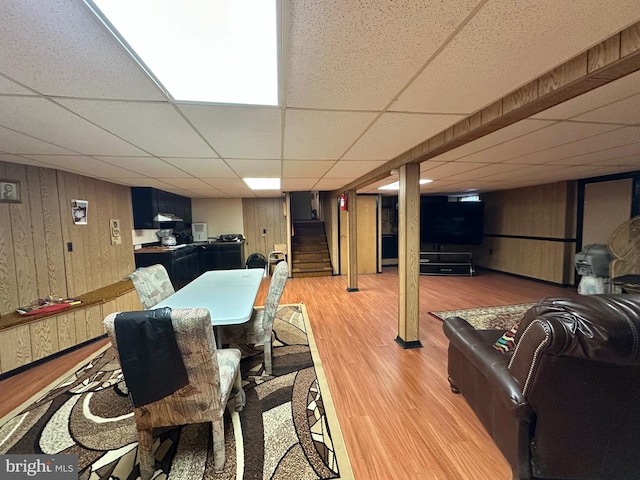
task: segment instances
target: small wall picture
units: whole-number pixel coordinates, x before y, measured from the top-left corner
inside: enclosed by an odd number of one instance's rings
[[[4,179],[0,179],[0,202],[17,203],[21,203],[20,182],[16,180]]]
[[[87,219],[88,201],[84,200],[80,200],[72,199],[72,217],[75,225],[87,225]]]
[[[111,244],[113,245],[117,245],[121,244],[121,238],[120,223],[119,219],[110,219],[111,240]]]

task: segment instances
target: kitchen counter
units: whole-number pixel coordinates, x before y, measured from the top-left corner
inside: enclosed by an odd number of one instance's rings
[[[185,250],[187,251],[191,250],[196,244],[179,244],[181,245],[169,246],[163,246],[159,245],[155,246],[148,246],[135,250],[134,253],[157,253],[179,251]]]

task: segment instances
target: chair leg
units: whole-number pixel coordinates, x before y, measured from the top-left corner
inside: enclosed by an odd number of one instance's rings
[[[212,435],[214,459],[214,471],[220,471],[224,468],[225,460],[225,448],[224,425],[224,418],[220,417],[219,419],[212,421]]]
[[[264,348],[264,357],[265,371],[267,375],[272,375],[272,345],[271,334],[265,339]]]
[[[140,472],[142,480],[150,480],[155,472],[155,461],[153,451],[153,437],[151,431],[147,430],[138,430],[138,453],[140,464]]]

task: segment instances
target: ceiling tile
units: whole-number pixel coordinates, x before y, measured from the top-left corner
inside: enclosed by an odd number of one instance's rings
[[[354,160],[347,161],[343,160],[338,162],[325,174],[324,178],[349,178],[353,180],[359,177],[384,164],[384,161],[352,161]]]
[[[350,178],[338,178],[334,179],[325,177],[319,180],[313,188],[313,190],[328,191],[342,188],[344,186],[354,179]]]
[[[376,113],[294,110],[287,110],[285,123],[284,148],[284,159],[305,159],[324,160],[341,157],[364,131],[376,117]]]
[[[50,1],[32,0],[3,0],[0,4],[0,16],[2,23],[3,46],[0,50],[0,72],[43,94],[76,97],[133,99],[166,100],[157,87],[114,39],[81,1],[67,0]]]
[[[118,177],[141,177],[144,175],[137,175],[133,171],[116,166],[91,157],[78,155],[73,156],[67,155],[29,155],[29,158],[46,163],[55,168],[78,173],[89,176],[94,176],[103,178]]]
[[[52,144],[12,130],[0,126],[0,144],[3,151],[16,154],[73,154],[74,152]]]
[[[591,91],[543,111],[531,117],[541,119],[554,119],[559,120],[572,118],[574,117],[636,94],[640,83],[640,72],[635,72]]]
[[[228,158],[281,158],[281,109],[270,107],[251,107],[208,105],[182,104],[177,106],[212,146],[221,157]]]
[[[547,127],[510,141],[495,146],[474,154],[474,160],[489,163],[496,163],[513,160],[509,163],[516,163],[518,157],[544,149],[565,144],[619,128],[617,125],[564,122],[558,122]],[[470,161],[470,157],[465,157],[463,161]]]
[[[334,161],[326,160],[283,160],[283,170],[282,179],[292,179],[294,178],[305,179],[322,177],[334,164]]]
[[[175,187],[188,190],[193,189],[206,189],[209,185],[202,180],[197,178],[184,178],[181,177],[177,178],[163,178],[162,180],[167,183]]]
[[[193,176],[202,178],[205,177],[232,178],[238,177],[222,159],[212,158],[172,158],[164,157],[161,159],[173,165],[183,171]]]
[[[224,179],[220,178],[202,178],[203,181],[212,187],[221,190],[250,190],[242,180],[238,178],[228,178]]]
[[[636,159],[640,168],[640,142],[630,144],[609,148],[605,150],[590,153],[573,157],[556,160],[554,163],[558,164],[573,165],[586,165],[606,161],[610,159],[627,157],[628,156],[634,156]],[[640,139],[640,135],[636,138]]]
[[[6,97],[0,97],[0,109],[3,113],[0,123],[4,126],[58,145],[73,151],[90,155],[138,155],[144,152],[46,99],[37,97]]]
[[[398,156],[454,124],[464,117],[455,115],[404,114],[399,113],[385,113],[379,118],[344,156],[345,160],[365,160],[370,159],[389,160]]]
[[[290,12],[289,78],[287,84],[287,106],[310,108],[353,109],[381,109],[390,102],[474,7],[479,0],[464,0],[456,2],[390,2],[383,0],[374,0],[366,2],[345,2],[341,0],[299,0],[291,3]]]
[[[123,157],[101,156],[94,157],[106,162],[129,170],[140,174],[146,176],[153,171],[153,177],[158,178],[189,177],[189,174],[162,160],[154,157]]]
[[[556,122],[552,121],[530,120],[526,119],[508,126],[442,154],[435,158],[439,161],[450,161],[460,159],[471,162],[475,161],[472,154],[511,140],[551,125]]]
[[[283,179],[281,185],[281,189],[284,191],[306,191],[313,190],[315,185],[317,181],[317,177],[313,178],[295,178]]]
[[[56,99],[56,102],[66,107],[108,131],[137,146],[148,153],[158,156],[182,156],[205,157],[215,156],[214,152],[182,117],[173,106],[167,103],[122,102],[66,99]]]
[[[521,168],[521,165],[505,164],[490,164],[469,171],[465,171],[457,174],[451,175],[446,178],[449,180],[469,180],[475,182],[476,180],[489,179],[494,175],[512,172]]]
[[[456,161],[458,162],[449,162],[421,170],[421,178],[426,178],[434,180],[447,179],[452,176],[462,173],[475,171],[483,167],[483,164]]]
[[[229,196],[216,189],[211,188],[203,190],[193,189],[190,190],[191,197],[204,198],[224,198]]]
[[[493,0],[486,3],[478,13],[425,69],[393,105],[393,110],[414,111],[437,113],[472,113],[514,90],[640,19],[640,3],[635,0],[623,0],[608,3],[605,16],[601,0],[586,0],[578,2],[564,2],[560,9],[556,0],[543,0],[522,3],[515,9],[512,0]]]
[[[282,164],[281,160],[276,160],[260,159],[250,160],[232,159],[227,161],[230,167],[242,178],[281,178]]]
[[[604,152],[608,149],[623,145],[627,145],[640,140],[640,128],[636,127],[624,127],[618,129],[578,140],[562,145],[556,147],[548,148],[514,158],[506,161],[505,163],[532,164],[548,163],[583,155],[592,152]]]
[[[15,155],[3,153],[0,153],[0,162],[8,162],[41,167],[50,168],[54,168],[49,164],[36,160],[24,157],[19,157]]]
[[[640,124],[640,94],[639,94],[591,111],[582,115],[576,116],[571,120],[582,121],[605,122],[632,125]]]
[[[5,94],[28,95],[36,95],[32,91],[28,89],[21,86],[15,82],[10,79],[4,77],[0,74],[0,94]]]

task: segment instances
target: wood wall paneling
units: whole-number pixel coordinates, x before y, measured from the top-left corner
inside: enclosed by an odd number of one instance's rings
[[[56,317],[49,317],[28,324],[30,337],[32,358],[33,361],[46,357],[60,351],[59,346],[59,342],[57,328],[57,321]]]
[[[358,233],[357,252],[357,256],[358,274],[364,274],[377,273],[377,246],[378,242],[377,227],[378,220],[377,215],[377,196],[369,195],[359,195],[357,201],[357,229]]]
[[[0,272],[0,313],[12,312],[18,307],[50,295],[61,297],[77,296],[116,282],[128,275],[135,268],[131,234],[133,222],[129,187],[109,183],[70,173],[51,169],[0,162],[0,177],[20,180],[22,203],[0,203]],[[75,199],[89,200],[88,225],[73,225],[70,200]],[[110,218],[120,219],[123,238],[121,245],[111,245],[109,223]],[[67,252],[67,242],[72,242],[73,252]]]
[[[88,339],[95,338],[103,334],[105,331],[103,324],[104,317],[108,316],[103,314],[103,307],[104,306],[100,305],[90,307],[85,310],[86,314],[85,320],[86,324],[86,330]],[[134,310],[139,310],[137,309],[131,309]]]
[[[0,361],[1,371],[5,372],[27,364],[33,361],[31,348],[30,329],[29,325],[24,325],[4,330],[0,336]]]
[[[29,303],[38,298],[36,267],[34,244],[34,234],[31,227],[31,216],[29,186],[25,166],[7,163],[6,168],[7,178],[20,181],[22,202],[9,204],[9,219],[13,240],[12,245],[15,262],[15,280],[18,286],[18,303],[15,307]]]
[[[0,313],[9,312],[17,307],[16,300],[18,297],[18,286],[14,253],[13,231],[13,227],[11,223],[10,208],[15,204],[7,203],[0,203],[0,236]],[[7,164],[0,162],[0,178],[8,178],[6,167]]]
[[[575,250],[576,195],[575,182],[558,182],[552,184],[486,193],[481,196],[485,204],[485,238],[482,246],[473,249],[475,265],[561,284],[571,283],[574,277],[573,254]],[[502,237],[491,237],[498,234]]]
[[[244,234],[246,239],[245,248],[246,257],[252,253],[260,253],[267,257],[268,253],[273,250],[275,244],[282,243],[287,244],[287,218],[284,214],[283,207],[284,198],[280,197],[268,198],[243,199],[243,212]],[[267,232],[263,235],[263,230]]]
[[[68,297],[68,289],[66,280],[64,254],[64,246],[60,219],[59,196],[56,171],[52,169],[39,168],[38,173],[40,181],[40,194],[43,213],[42,217],[46,262],[46,276],[48,283],[48,291],[42,295],[50,294],[64,298]],[[37,274],[41,275],[40,267]]]
[[[55,319],[56,323],[58,342],[58,347],[55,351],[60,351],[71,347],[85,340],[81,339],[87,334],[83,334],[79,340],[76,329],[76,316],[80,316],[84,317],[84,312],[80,310],[76,312],[70,312],[52,317]]]

